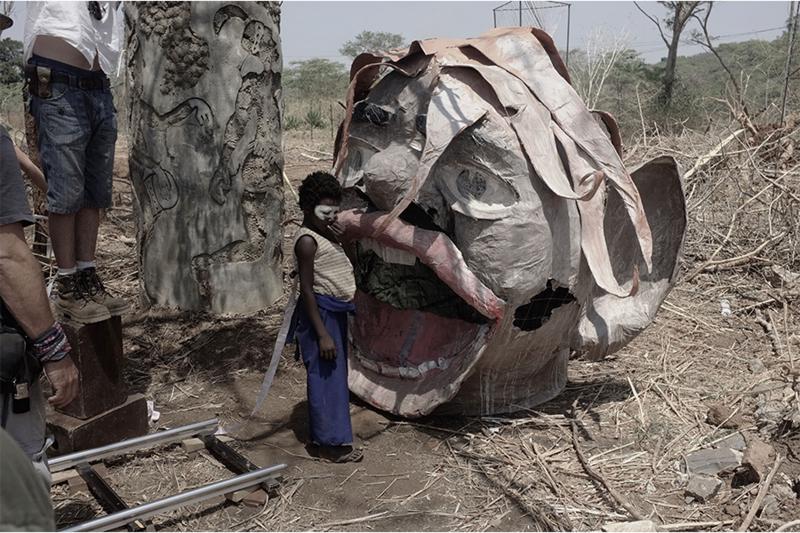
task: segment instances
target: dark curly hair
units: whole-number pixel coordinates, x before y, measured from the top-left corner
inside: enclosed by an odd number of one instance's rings
[[[341,201],[342,197],[342,189],[337,179],[329,173],[321,171],[317,171],[308,175],[303,181],[299,189],[299,208],[304,211],[312,209],[318,204],[321,199],[328,198]]]

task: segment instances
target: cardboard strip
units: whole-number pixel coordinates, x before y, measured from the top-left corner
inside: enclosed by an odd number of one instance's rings
[[[552,122],[549,110],[536,99],[522,82],[512,77],[498,67],[487,66],[474,63],[464,63],[445,58],[441,64],[452,69],[469,69],[477,73],[494,91],[501,105],[518,111],[507,119],[515,132],[527,157],[537,174],[553,193],[565,199],[585,200],[594,195],[602,182],[604,174],[595,172],[596,168],[592,168],[581,174],[578,180],[573,176],[578,193],[574,190],[557,150],[556,141],[551,130]],[[584,178],[591,174],[593,179],[587,182]]]
[[[535,96],[549,109],[556,123],[605,171],[607,179],[618,192],[635,227],[638,241],[648,269],[652,268],[652,237],[639,194],[614,147],[572,87],[555,69],[548,55],[537,38],[530,34],[523,44],[519,38],[505,39],[501,36],[493,39],[477,39],[469,41],[469,45],[500,67],[524,82]],[[530,61],[523,66],[518,64],[523,58]]]
[[[432,168],[455,137],[482,118],[488,110],[488,104],[476,96],[470,87],[446,73],[441,73],[427,110],[427,134],[426,141],[417,171],[411,181],[411,185],[408,191],[377,229],[373,238],[381,234],[415,199],[429,175]]]

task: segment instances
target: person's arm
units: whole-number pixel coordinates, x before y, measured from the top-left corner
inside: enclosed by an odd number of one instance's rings
[[[49,189],[43,173],[18,146],[14,146],[17,159],[23,172],[31,181],[34,185],[44,193]]]
[[[317,249],[317,245],[313,238],[307,235],[301,237],[295,245],[295,253],[297,258],[301,299],[308,317],[318,336],[321,356],[326,359],[334,359],[336,355],[335,343],[325,327],[320,315],[313,290],[314,276],[314,257]]]
[[[22,223],[0,225],[0,297],[28,337],[34,341],[33,349],[46,359],[55,350],[61,350],[58,360],[42,362],[44,370],[55,391],[49,402],[57,407],[63,407],[73,400],[78,391],[78,378],[77,371],[70,357],[63,354],[64,346],[58,346],[59,339],[67,342],[60,328],[55,322],[51,312],[44,285],[39,264],[31,253],[25,240]]]

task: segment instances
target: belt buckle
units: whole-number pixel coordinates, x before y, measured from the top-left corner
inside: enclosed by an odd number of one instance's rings
[[[36,72],[38,91],[38,96],[45,99],[51,97],[51,80],[52,72],[50,68],[38,66],[36,68]]]

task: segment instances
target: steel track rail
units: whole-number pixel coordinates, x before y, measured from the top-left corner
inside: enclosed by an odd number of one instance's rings
[[[187,425],[152,434],[125,440],[115,443],[54,458],[48,461],[48,467],[51,472],[63,471],[83,463],[87,463],[161,444],[169,443],[191,437],[210,435],[214,434],[218,427],[218,419],[211,419],[206,421]]]
[[[159,514],[190,504],[200,502],[219,495],[240,490],[257,485],[272,477],[274,473],[286,468],[286,464],[278,464],[273,466],[261,469],[225,480],[216,482],[122,511],[82,523],[60,531],[107,531],[124,526],[135,520],[145,520]]]

